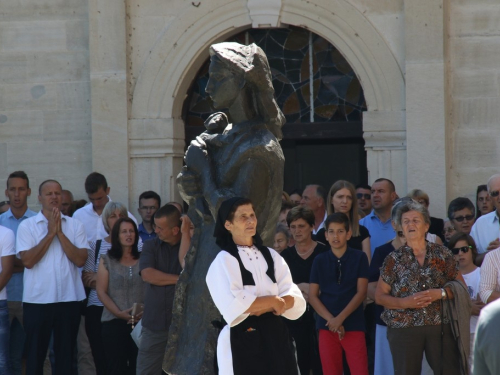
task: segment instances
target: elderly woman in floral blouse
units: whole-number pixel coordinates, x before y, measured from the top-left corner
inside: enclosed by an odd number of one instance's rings
[[[460,373],[458,347],[454,340],[449,322],[443,321],[444,335],[441,339],[441,299],[454,298],[450,289],[443,290],[445,282],[456,279],[463,282],[463,278],[458,271],[458,266],[450,250],[445,247],[425,240],[425,235],[430,225],[430,219],[427,208],[412,200],[400,208],[396,220],[402,227],[407,244],[389,254],[383,264],[376,292],[376,302],[386,308],[381,317],[388,327],[387,335],[392,354],[395,374],[409,375],[421,373],[423,352],[435,374],[439,374],[442,368],[442,375],[454,375]]]

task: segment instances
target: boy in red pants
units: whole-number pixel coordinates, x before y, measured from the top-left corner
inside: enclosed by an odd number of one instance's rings
[[[319,331],[319,349],[324,375],[343,375],[342,350],[345,351],[348,364],[352,375],[368,375],[367,355],[364,331],[365,327],[362,303],[365,299],[367,294],[368,274],[369,269],[367,256],[361,251],[347,247],[347,242],[351,236],[348,217],[342,213],[334,213],[325,219],[326,238],[332,250],[321,254],[315,258],[311,271],[309,301],[317,313],[316,327]]]

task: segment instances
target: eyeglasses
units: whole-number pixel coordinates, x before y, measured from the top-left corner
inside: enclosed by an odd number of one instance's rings
[[[447,233],[453,233],[456,229],[452,226],[449,227],[445,229],[443,229],[442,234],[445,235]]]
[[[494,198],[498,197],[500,193],[500,191],[496,190],[498,191],[493,191],[489,192],[489,195]]]
[[[371,195],[369,194],[357,193],[356,196],[359,199],[364,199],[369,200],[371,199]]]
[[[338,275],[337,282],[339,286],[341,283],[341,274],[342,276],[341,267],[341,262],[342,261],[338,260],[337,267],[337,273]]]
[[[458,255],[460,250],[461,252],[466,253],[470,250],[468,249],[472,249],[472,246],[468,245],[470,246],[466,246],[458,248],[452,248],[451,250],[454,255]]]
[[[474,215],[467,215],[463,216],[460,216],[454,217],[454,221],[455,220],[458,222],[463,222],[464,220],[469,221],[470,221],[474,219]]]

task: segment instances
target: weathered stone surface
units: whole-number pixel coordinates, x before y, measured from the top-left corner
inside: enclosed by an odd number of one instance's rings
[[[220,249],[216,244],[213,235],[216,214],[221,203],[234,195],[252,199],[258,220],[258,231],[266,245],[271,246],[280,207],[283,182],[284,157],[278,141],[281,136],[281,127],[285,119],[273,97],[274,90],[271,81],[271,74],[265,54],[256,45],[244,46],[234,43],[222,43],[211,46],[210,78],[206,90],[213,100],[216,109],[227,108],[233,123],[228,125],[226,115],[211,116],[205,123],[207,130],[190,145],[185,156],[186,165],[178,177],[179,189],[184,200],[190,204],[188,214],[196,227],[191,247],[186,257],[186,266],[176,286],[172,324],[170,328],[164,367],[167,372],[177,374],[214,374],[214,360],[218,331],[210,322],[220,319],[221,315],[215,306],[208,291],[205,280],[208,268]],[[226,76],[224,80],[216,78],[222,75]]]

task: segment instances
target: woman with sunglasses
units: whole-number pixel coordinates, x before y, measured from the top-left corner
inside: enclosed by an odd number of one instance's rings
[[[472,301],[472,307],[470,323],[470,348],[471,352],[469,358],[469,368],[472,364],[472,352],[475,332],[479,314],[484,304],[479,298],[479,292],[481,276],[480,268],[474,264],[476,258],[478,254],[474,240],[471,236],[461,232],[458,232],[452,236],[448,244],[448,248],[452,251],[455,259],[459,264],[459,269],[462,274],[468,289],[470,297]]]
[[[396,216],[396,224],[400,224],[407,243],[388,255],[384,260],[375,294],[376,303],[385,307],[381,318],[387,325],[387,337],[391,351],[395,374],[421,375],[423,353],[435,374],[450,375],[460,374],[460,354],[449,323],[442,322],[441,299],[450,299],[454,297],[450,288],[444,286],[448,281],[457,280],[464,282],[452,253],[447,247],[426,241],[425,237],[430,225],[429,213],[425,207],[413,200],[401,205]]]

